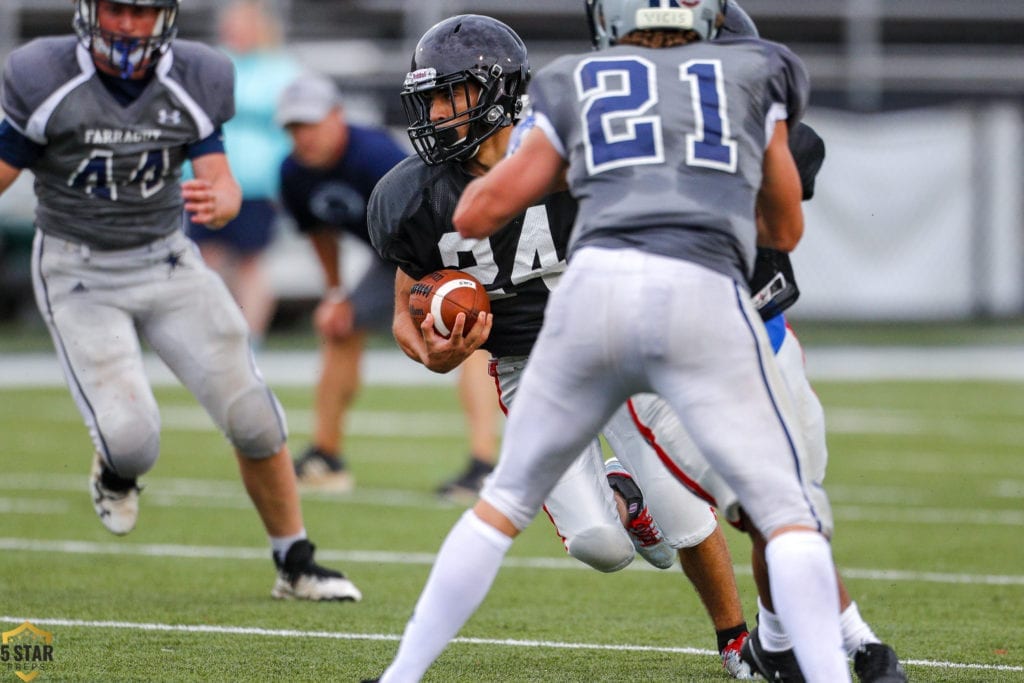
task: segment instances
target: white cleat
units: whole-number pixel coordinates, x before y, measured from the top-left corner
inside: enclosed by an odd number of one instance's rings
[[[107,487],[103,484],[102,477],[104,466],[100,455],[97,451],[94,458],[90,478],[90,492],[94,508],[104,526],[112,533],[118,535],[125,535],[133,530],[137,521],[139,508],[138,504],[140,489],[137,485],[132,484],[126,490],[115,490]]]
[[[720,654],[722,659],[723,667],[732,678],[740,680],[751,680],[760,679],[760,676],[753,671],[749,663],[743,660],[741,653],[744,641],[749,637],[749,633],[745,632],[738,637],[729,641]]]
[[[673,564],[677,553],[665,540],[653,519],[648,509],[645,505],[637,516],[630,521],[627,528],[636,550],[648,563],[660,569],[669,569]]]

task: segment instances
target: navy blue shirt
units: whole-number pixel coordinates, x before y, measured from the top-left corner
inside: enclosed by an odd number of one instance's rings
[[[366,209],[370,195],[379,180],[394,166],[408,155],[384,130],[350,125],[348,146],[342,159],[333,167],[326,170],[310,168],[302,165],[292,155],[286,158],[281,165],[281,192],[283,205],[295,220],[299,230],[305,233],[323,230],[349,233],[370,244],[366,219]]]

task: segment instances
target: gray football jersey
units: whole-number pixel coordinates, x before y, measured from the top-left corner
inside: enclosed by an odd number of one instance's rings
[[[233,85],[235,76],[230,61],[218,51],[198,43],[178,40],[156,65],[154,77],[136,100],[123,107],[100,81],[90,55],[73,36],[37,39],[14,51],[7,60],[3,78],[2,106],[7,119],[18,131],[45,149],[32,167],[37,198],[36,227],[43,232],[99,249],[120,249],[142,245],[182,227],[183,207],[179,183],[188,145],[206,138],[234,114]]]
[[[619,46],[597,52],[561,57],[539,72],[529,88],[535,121],[569,162],[569,189],[580,204],[569,254],[583,245],[630,247],[693,261],[745,283],[752,271],[756,246],[755,201],[761,182],[764,150],[777,120],[788,119],[792,127],[803,112],[808,93],[807,72],[798,58],[782,45],[754,38],[739,38],[660,49]]]

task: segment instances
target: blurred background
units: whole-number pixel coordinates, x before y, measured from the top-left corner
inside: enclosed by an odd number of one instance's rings
[[[1017,0],[741,0],[767,38],[788,44],[807,64],[814,89],[806,119],[825,139],[828,151],[814,200],[805,206],[808,230],[793,259],[803,295],[789,316],[828,340],[829,332],[844,340],[856,331],[909,325],[943,339],[988,332],[988,340],[1024,341],[1024,2]],[[460,12],[487,13],[512,25],[528,44],[534,71],[560,53],[590,49],[581,0],[280,0],[268,3],[284,24],[286,49],[303,64],[331,75],[342,88],[350,120],[386,124],[405,142],[403,119],[398,94],[416,38],[435,21]],[[0,201],[0,331],[39,325],[27,275],[33,201],[28,173]],[[285,224],[268,257],[273,287],[281,301],[271,332],[309,329],[307,313],[322,290],[310,248]],[[0,5],[0,58],[33,37],[70,32],[71,0],[1,0]],[[179,37],[214,43],[219,0],[182,0]],[[359,268],[357,253],[349,267]]]

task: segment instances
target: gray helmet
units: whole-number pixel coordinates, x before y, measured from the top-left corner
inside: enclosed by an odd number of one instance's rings
[[[491,17],[468,14],[453,17],[436,24],[421,37],[414,51],[411,67],[401,92],[402,103],[409,123],[408,135],[419,156],[430,166],[453,160],[461,161],[473,157],[482,141],[514,122],[523,107],[522,98],[529,80],[530,72],[525,44],[509,26]],[[431,103],[433,94],[443,90],[453,104],[466,101],[466,107],[453,112],[453,116],[441,121],[431,121]],[[471,82],[480,87],[477,105],[469,106],[466,84]],[[460,137],[456,129],[469,123],[468,134]]]
[[[586,0],[586,9],[593,44],[598,50],[617,44],[622,37],[635,30],[659,29],[676,30],[693,30],[705,40],[713,39],[717,34],[717,15],[726,11],[727,0]]]
[[[180,0],[109,0],[115,4],[142,7],[153,7],[159,10],[152,34],[147,37],[133,37],[101,30],[97,20],[97,7],[100,0],[75,0],[76,4],[73,25],[80,42],[96,58],[104,59],[125,78],[130,78],[145,63],[152,63],[169,48],[177,32],[176,22]]]

